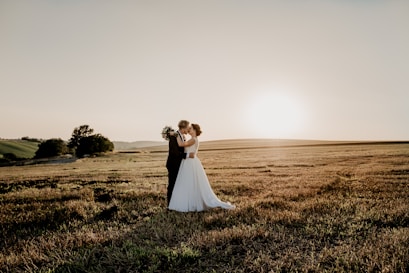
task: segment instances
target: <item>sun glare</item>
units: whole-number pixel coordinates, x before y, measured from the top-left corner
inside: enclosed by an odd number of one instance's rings
[[[305,116],[298,101],[294,98],[286,94],[267,93],[255,96],[253,100],[249,104],[248,111],[246,112],[247,128],[251,128],[254,136],[264,138],[297,138],[297,133],[302,129]]]

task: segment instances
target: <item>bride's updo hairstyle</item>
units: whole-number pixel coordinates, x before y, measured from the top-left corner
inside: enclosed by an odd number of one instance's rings
[[[193,129],[196,131],[196,136],[200,136],[200,135],[202,132],[200,126],[197,124],[192,124]]]

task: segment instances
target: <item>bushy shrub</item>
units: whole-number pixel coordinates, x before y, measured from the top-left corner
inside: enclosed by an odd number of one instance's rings
[[[73,131],[72,136],[69,141],[68,144],[69,149],[74,152],[78,157],[82,157],[86,155],[93,155],[110,151],[113,151],[114,145],[109,139],[105,137],[100,134],[93,134],[94,130],[88,125],[83,125],[76,127]]]
[[[3,153],[3,158],[8,161],[17,161],[19,158],[13,153],[5,153],[4,155]]]
[[[110,151],[113,151],[114,147],[114,145],[109,139],[105,137],[100,134],[94,134],[96,135],[91,135],[80,139],[79,144],[76,150],[76,154],[78,157],[82,157],[85,155],[93,155]]]
[[[2,154],[0,154],[0,165],[9,163],[11,162],[7,159],[3,157],[5,156]]]
[[[40,143],[39,146],[38,150],[36,151],[34,159],[35,158],[44,158],[57,156],[65,154],[68,152],[68,148],[66,144],[66,142],[59,138],[53,138],[55,139],[50,139]]]

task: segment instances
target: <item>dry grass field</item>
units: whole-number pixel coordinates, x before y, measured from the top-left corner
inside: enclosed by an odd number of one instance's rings
[[[262,148],[203,150],[199,154],[215,192],[222,200],[229,201],[238,207],[233,212],[217,209],[199,213],[181,213],[166,211],[166,197],[167,170],[164,166],[167,154],[158,150],[135,153],[117,153],[101,157],[82,159],[73,163],[0,168],[0,272],[409,272],[409,144],[343,145]]]

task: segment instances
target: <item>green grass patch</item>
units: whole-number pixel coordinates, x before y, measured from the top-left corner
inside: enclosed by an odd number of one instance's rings
[[[35,142],[20,140],[0,140],[0,155],[2,155],[8,153],[12,153],[18,157],[19,158],[32,158],[35,154],[38,148],[39,143]]]

